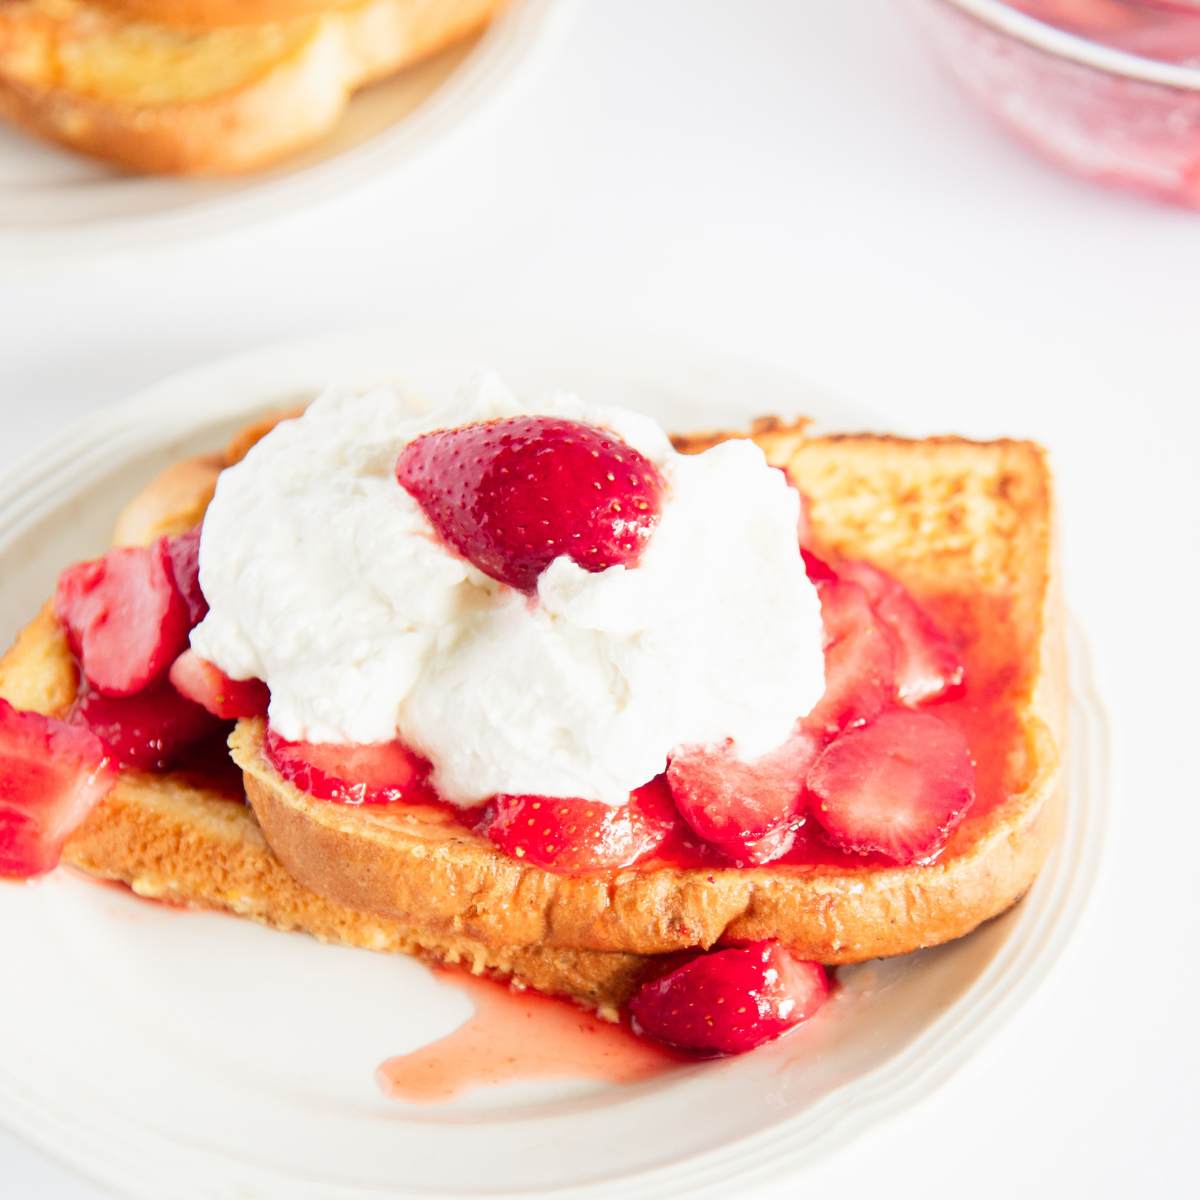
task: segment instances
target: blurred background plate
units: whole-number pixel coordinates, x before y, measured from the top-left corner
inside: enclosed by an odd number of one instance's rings
[[[189,179],[131,175],[0,125],[0,260],[41,259],[192,236],[272,218],[331,197],[407,166],[422,152],[494,104],[532,69],[535,61],[564,26],[577,0],[513,0],[483,33],[355,94],[337,127],[314,146],[265,170],[226,179]]]

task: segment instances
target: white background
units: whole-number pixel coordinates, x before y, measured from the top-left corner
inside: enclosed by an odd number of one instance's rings
[[[637,323],[796,368],[821,387],[873,406],[906,431],[1035,436],[1052,448],[1062,496],[1069,596],[1093,643],[1117,741],[1116,812],[1099,891],[1083,929],[1045,986],[991,1045],[935,1097],[804,1176],[803,1185],[853,1196],[1123,1194],[1133,1187],[1176,1195],[1192,1186],[1200,1064],[1200,883],[1197,560],[1200,445],[1200,218],[1061,177],[995,132],[936,72],[897,0],[585,0],[566,37],[520,94],[424,159],[415,171],[324,207],[202,242],[33,270],[0,267],[0,467],[69,420],[177,369],[274,339],[405,320],[450,325],[464,314],[554,315],[602,327]],[[97,1192],[0,1133],[0,1191],[7,1197],[92,1198]]]

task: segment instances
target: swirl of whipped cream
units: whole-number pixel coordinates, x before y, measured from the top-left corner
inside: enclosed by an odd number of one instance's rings
[[[750,440],[731,440],[695,456],[679,455],[654,421],[625,409],[590,405],[567,395],[524,404],[493,376],[484,376],[452,403],[423,414],[392,390],[324,394],[300,418],[282,423],[221,477],[201,533],[200,580],[211,611],[191,635],[193,648],[234,678],[261,677],[271,688],[270,724],[286,739],[360,744],[399,738],[432,761],[437,791],[455,805],[475,806],[500,793],[584,798],[616,805],[662,770],[677,746],[732,741],[748,759],[777,746],[823,693],[824,675],[820,606],[797,549],[799,496]],[[590,573],[563,556],[545,568],[533,599],[481,573],[442,543],[415,500],[395,481],[394,464],[401,447],[424,432],[521,414],[553,415],[608,428],[654,462],[667,484],[661,519],[637,566]]]

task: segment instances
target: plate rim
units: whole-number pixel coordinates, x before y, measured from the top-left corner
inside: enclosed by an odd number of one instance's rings
[[[940,1088],[1009,1020],[1050,974],[1078,927],[1101,866],[1103,844],[1111,813],[1109,720],[1097,687],[1085,634],[1074,616],[1069,621],[1071,677],[1071,746],[1067,816],[1059,842],[1033,890],[1048,894],[1038,909],[1025,902],[1013,929],[988,965],[951,1007],[885,1062],[832,1090],[810,1107],[761,1133],[744,1137],[683,1161],[613,1176],[587,1184],[545,1188],[525,1193],[548,1200],[595,1200],[619,1185],[622,1196],[652,1200],[669,1196],[727,1194],[730,1183],[763,1185],[797,1175],[806,1165],[824,1159]],[[241,379],[237,397],[191,421],[191,433],[255,407],[240,393],[263,388],[257,407],[268,406],[305,371],[313,387],[312,363],[352,355],[366,345],[394,355],[401,366],[404,340],[395,330],[374,330],[272,345],[180,372],[72,424],[52,446],[35,448],[8,467],[0,484],[0,541],[19,535],[24,520],[53,504],[54,489],[35,486],[82,451],[142,432],[125,450],[128,457],[180,434],[180,414],[191,396],[209,391],[215,380]],[[37,1112],[16,1113],[10,1099],[0,1113],[4,1125],[56,1162],[102,1186],[133,1196],[157,1194],[152,1183],[145,1192],[128,1191],[129,1175],[100,1171],[94,1158],[71,1158],[51,1133],[39,1134]],[[686,344],[690,362],[773,371],[801,386],[800,373],[655,334],[654,357],[676,357]],[[377,1188],[309,1181],[302,1195],[337,1200],[382,1195]],[[500,1191],[460,1193],[392,1188],[386,1194],[405,1197],[498,1196]],[[259,1164],[244,1164],[255,1177],[295,1189],[298,1181]],[[173,404],[175,420],[160,420]],[[195,1196],[210,1195],[200,1180]],[[17,524],[8,521],[17,500]],[[265,391],[272,376],[280,381]]]

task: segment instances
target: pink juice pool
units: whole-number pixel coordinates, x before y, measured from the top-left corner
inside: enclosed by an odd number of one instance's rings
[[[1162,0],[1154,3],[1104,0],[921,0],[920,10],[935,47],[960,85],[1008,128],[1056,163],[1095,180],[1130,188],[1191,207],[1200,207],[1200,0]]]

